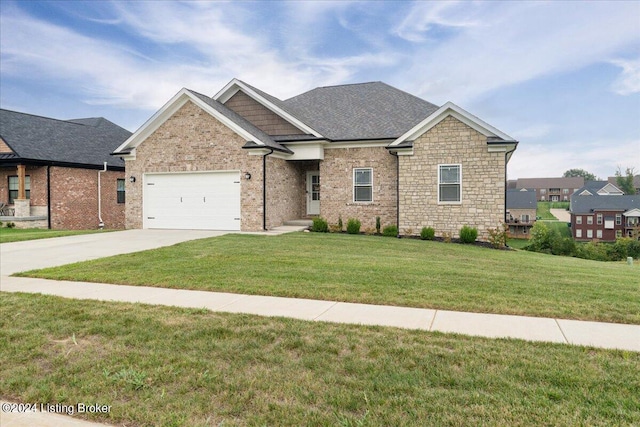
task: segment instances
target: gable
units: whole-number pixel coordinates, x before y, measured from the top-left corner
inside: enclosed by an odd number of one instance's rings
[[[596,192],[600,195],[623,195],[624,193],[614,185],[610,183],[609,183]]]
[[[13,153],[13,151],[5,142],[1,137],[0,140],[0,153],[5,154]]]
[[[269,135],[296,135],[305,133],[252,98],[242,91],[239,90],[223,104]]]

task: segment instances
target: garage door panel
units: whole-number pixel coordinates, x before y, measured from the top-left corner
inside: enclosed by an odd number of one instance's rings
[[[240,172],[231,172],[156,174],[145,175],[144,195],[144,228],[150,228],[240,230]]]

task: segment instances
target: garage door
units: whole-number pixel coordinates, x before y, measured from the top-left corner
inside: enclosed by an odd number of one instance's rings
[[[225,172],[189,173],[145,174],[143,186],[143,228],[181,229],[240,230],[240,171]]]

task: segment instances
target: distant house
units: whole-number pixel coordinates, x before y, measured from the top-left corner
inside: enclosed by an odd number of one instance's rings
[[[132,134],[128,131],[103,118],[90,118],[71,120],[60,120],[7,110],[0,108],[0,219],[4,222],[14,222],[18,228],[88,229],[104,226],[110,228],[124,228],[125,214],[125,180],[123,159],[109,155]]]
[[[507,209],[505,223],[509,226],[508,233],[509,237],[518,238],[530,238],[530,230],[533,226],[536,220],[537,203],[535,190],[519,189],[511,189],[507,191],[506,199]]]
[[[640,194],[640,175],[635,175],[633,180],[633,184],[636,192],[636,194]],[[608,177],[608,182],[612,184],[618,186],[617,179],[614,175],[614,177]]]
[[[613,241],[621,237],[633,237],[640,225],[640,195],[626,195],[614,185],[606,181],[593,181],[587,183],[572,196],[570,205],[572,234],[575,240],[582,241],[598,240],[603,241]]]
[[[335,225],[340,219],[359,218],[363,228],[374,228],[378,216],[383,226],[397,224],[400,234],[416,234],[425,226],[434,227],[436,234],[450,233],[456,236],[463,225],[477,227],[480,239],[488,238],[488,231],[503,222],[505,215],[505,174],[507,164],[517,145],[517,141],[451,102],[438,106],[381,82],[319,87],[285,100],[281,100],[235,78],[212,97],[183,88],[113,153],[125,159],[127,176],[127,228],[190,228],[253,231],[278,227],[287,221],[320,216]]]
[[[585,181],[583,177],[563,177],[559,178],[523,178],[509,181],[508,188],[515,189],[531,189],[536,191],[536,199],[539,201],[550,201],[554,202],[565,201],[569,201],[572,194],[577,190],[585,185]]]

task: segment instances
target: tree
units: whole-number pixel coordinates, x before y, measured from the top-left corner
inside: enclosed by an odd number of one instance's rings
[[[583,169],[569,169],[571,170],[567,170],[564,174],[563,177],[584,177],[585,181],[595,181],[600,180],[595,175]]]
[[[632,195],[636,194],[634,183],[634,168],[627,167],[625,173],[623,174],[619,166],[615,174],[617,186],[627,195]]]

